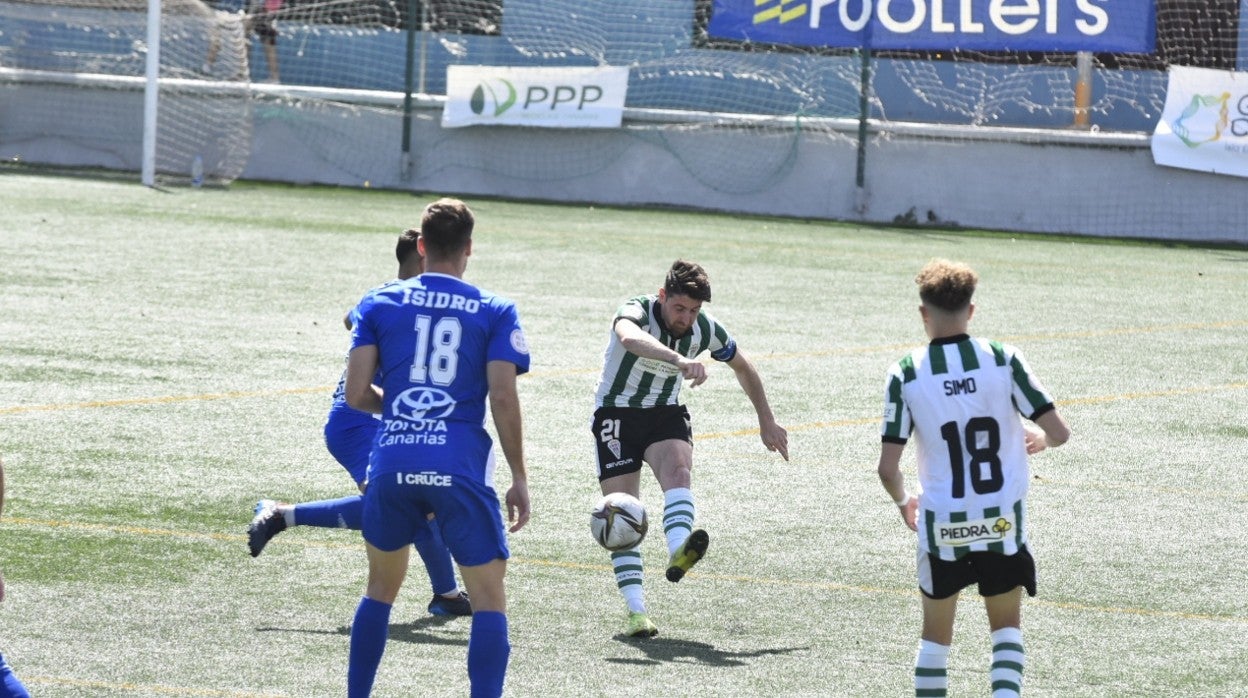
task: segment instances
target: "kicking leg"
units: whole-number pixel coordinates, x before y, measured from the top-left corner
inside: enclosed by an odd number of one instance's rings
[[[664,492],[664,507],[663,524],[670,557],[666,576],[669,581],[677,582],[705,555],[709,542],[709,535],[703,530],[693,528],[696,511],[693,495],[691,491],[692,444],[682,439],[668,439],[651,445],[646,451],[645,459],[651,466]]]

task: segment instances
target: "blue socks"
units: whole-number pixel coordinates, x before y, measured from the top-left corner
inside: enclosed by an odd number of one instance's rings
[[[388,637],[388,623],[392,606],[363,596],[354,617],[351,629],[348,674],[348,698],[367,698],[370,694]]]
[[[476,611],[473,616],[468,648],[468,671],[471,687],[470,698],[496,698],[502,695],[504,680],[510,653],[507,618],[505,614],[497,611]]]
[[[511,648],[508,637],[508,624],[506,614],[495,611],[478,611],[472,617],[467,660],[472,698],[498,698],[502,693]],[[388,624],[392,606],[366,597],[362,597],[351,626],[348,674],[348,698],[365,698],[370,695],[388,636]]]
[[[455,577],[453,561],[435,520],[428,520],[428,532],[420,532],[412,542],[421,558],[428,573],[433,593],[437,595],[449,594],[459,589]]]
[[[345,528],[355,530],[362,530],[363,495],[354,495],[338,499],[296,504],[294,508],[294,525],[301,525],[330,528]]]

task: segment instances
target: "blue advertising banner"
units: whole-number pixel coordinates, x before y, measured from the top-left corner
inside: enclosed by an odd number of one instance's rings
[[[879,50],[985,50],[1140,53],[1153,53],[1155,46],[1155,0],[714,0],[707,33],[718,39],[833,48],[867,48]]]

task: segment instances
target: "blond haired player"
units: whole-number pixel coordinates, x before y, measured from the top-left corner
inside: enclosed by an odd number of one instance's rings
[[[895,502],[907,526],[918,533],[918,578],[922,596],[923,628],[914,671],[915,696],[946,696],[948,651],[952,640],[957,598],[961,589],[976,583],[987,611],[993,646],[990,676],[994,698],[1021,695],[1024,654],[1021,629],[1021,591],[1036,595],[1034,562],[1027,545],[1026,496],[1029,482],[1028,455],[1067,442],[1070,429],[1016,347],[968,335],[978,275],[967,265],[938,259],[927,263],[916,277],[921,303],[919,310],[930,344],[911,351],[888,370],[878,473],[883,486]],[[899,465],[902,451],[912,436],[917,443],[917,465],[921,490],[917,496],[907,492]],[[1019,413],[1040,428],[1022,424]]]

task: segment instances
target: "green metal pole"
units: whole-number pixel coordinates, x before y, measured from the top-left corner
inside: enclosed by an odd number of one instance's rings
[[[413,88],[417,5],[418,0],[407,0],[406,29],[405,84],[404,91],[402,130],[402,151],[401,178],[405,181],[410,179],[412,159],[411,157],[412,101]]]
[[[859,189],[861,195],[865,184],[866,150],[868,123],[870,112],[870,88],[871,72],[870,68],[871,56],[869,49],[864,48],[860,50],[861,64],[859,110],[858,141],[856,175],[856,185]]]

